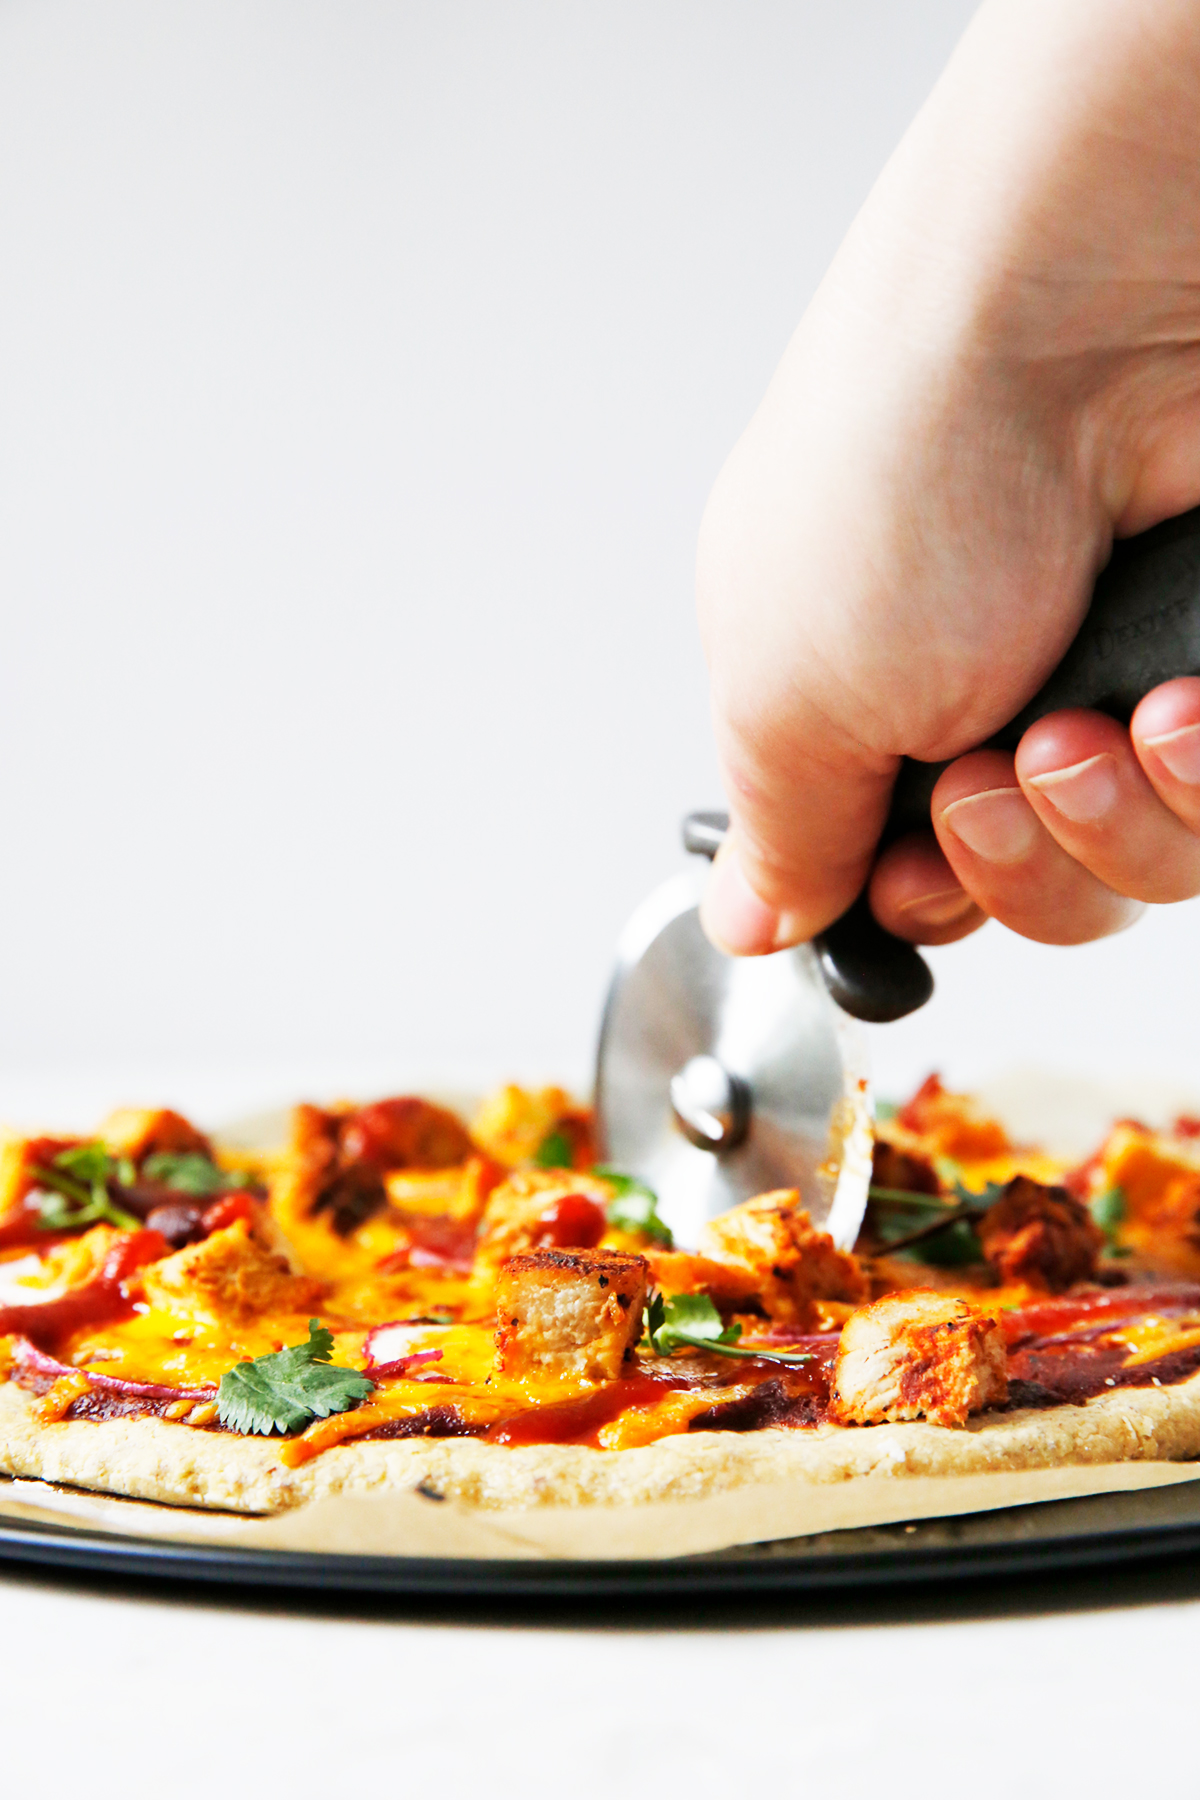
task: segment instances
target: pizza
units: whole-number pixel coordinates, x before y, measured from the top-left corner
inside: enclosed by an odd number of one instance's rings
[[[559,1089],[502,1088],[471,1119],[419,1095],[294,1109],[287,1145],[267,1155],[222,1146],[174,1110],[119,1110],[90,1137],[10,1137],[0,1151],[0,1470],[173,1505],[268,1515],[327,1497],[420,1492],[490,1509],[682,1500],[781,1481],[852,1483],[874,1475],[948,1476],[1200,1457],[1200,1121],[1182,1117],[1166,1130],[1122,1119],[1080,1166],[1012,1142],[1000,1122],[932,1076],[903,1108],[879,1110],[868,1216],[853,1253],[813,1227],[794,1190],[763,1194],[710,1221],[696,1246],[674,1245],[648,1187],[597,1161],[590,1112]]]

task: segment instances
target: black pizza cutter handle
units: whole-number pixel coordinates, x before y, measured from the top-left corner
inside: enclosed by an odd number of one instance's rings
[[[1140,700],[1156,686],[1175,677],[1200,674],[1200,507],[1119,543],[1096,582],[1090,606],[1074,641],[1037,696],[985,746],[1015,749],[1025,730],[1040,718],[1058,710],[1077,707],[1099,710],[1127,724]],[[866,1022],[891,1022],[918,1010],[932,995],[934,978],[917,949],[884,930],[871,913],[864,890],[848,910],[812,941],[831,995],[845,1011]],[[946,765],[903,760],[898,776],[880,847],[908,833],[930,828],[932,790]],[[702,811],[688,816],[682,827],[687,850],[713,857],[728,828],[728,814]]]

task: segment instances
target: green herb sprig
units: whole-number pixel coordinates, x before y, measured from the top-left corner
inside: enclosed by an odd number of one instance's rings
[[[218,1391],[218,1415],[221,1423],[240,1433],[269,1435],[276,1430],[283,1434],[302,1427],[312,1419],[346,1411],[372,1394],[376,1384],[359,1371],[331,1364],[334,1334],[315,1319],[310,1319],[308,1341],[236,1365],[222,1377]]]
[[[960,1205],[970,1207],[981,1213],[987,1210],[1001,1199],[1006,1192],[1008,1183],[987,1182],[982,1190],[971,1190],[960,1180],[956,1179],[952,1184],[954,1195]]]
[[[902,1207],[908,1209],[928,1209],[936,1211],[945,1208],[945,1201],[938,1195],[932,1195],[917,1191],[894,1189],[872,1184],[868,1188],[868,1197],[873,1202],[893,1207]]]
[[[956,1176],[950,1182],[957,1205],[949,1206],[938,1196],[871,1186],[868,1191],[870,1201],[889,1207],[904,1209],[921,1221],[914,1229],[906,1229],[902,1221],[895,1236],[883,1231],[883,1245],[889,1254],[905,1255],[920,1246],[920,1260],[938,1266],[959,1266],[983,1260],[983,1249],[974,1227],[987,1209],[1005,1193],[1005,1184],[988,1183],[982,1191],[971,1190]]]
[[[199,1152],[158,1152],[148,1157],[143,1166],[143,1175],[175,1191],[198,1197],[205,1197],[224,1191],[244,1188],[251,1185],[252,1177],[244,1171],[224,1171],[207,1156]]]
[[[1118,1228],[1128,1214],[1127,1196],[1121,1187],[1115,1186],[1107,1189],[1089,1202],[1089,1212],[1094,1223],[1103,1231],[1106,1241],[1106,1251],[1109,1256],[1120,1258],[1132,1255],[1132,1247],[1120,1244]]]
[[[566,1134],[556,1128],[545,1136],[534,1153],[533,1159],[536,1165],[548,1169],[564,1168],[569,1169],[573,1166],[574,1153],[572,1143]]]
[[[131,1161],[124,1157],[113,1158],[101,1143],[93,1142],[67,1148],[53,1158],[50,1167],[35,1166],[30,1172],[41,1188],[48,1190],[38,1196],[39,1228],[58,1231],[82,1229],[103,1221],[123,1230],[140,1230],[142,1221],[113,1201],[108,1190],[109,1181],[121,1186],[131,1187],[137,1176]]]
[[[813,1353],[795,1353],[739,1347],[741,1327],[737,1325],[723,1326],[719,1312],[708,1295],[680,1294],[665,1298],[656,1291],[646,1309],[644,1325],[646,1337],[657,1354],[668,1355],[677,1348],[687,1347],[710,1351],[728,1357],[775,1361],[790,1364],[802,1364],[813,1360]]]
[[[608,1224],[618,1229],[650,1237],[669,1249],[673,1246],[673,1233],[657,1213],[658,1197],[648,1186],[636,1178],[608,1166],[598,1166],[592,1172],[615,1188],[615,1197],[605,1206]]]

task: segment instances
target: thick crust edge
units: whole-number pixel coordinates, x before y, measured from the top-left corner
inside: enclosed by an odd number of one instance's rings
[[[419,1485],[470,1507],[492,1510],[639,1504],[692,1499],[786,1482],[826,1486],[872,1476],[941,1478],[1136,1461],[1177,1462],[1200,1457],[1200,1372],[1171,1387],[1115,1390],[1081,1404],[979,1416],[957,1431],[919,1423],[730,1433],[701,1432],[665,1438],[643,1448],[609,1452],[568,1445],[505,1447],[464,1439],[365,1440],[336,1446],[293,1471],[279,1462],[277,1441],[199,1430],[152,1417],[41,1424],[32,1397],[12,1382],[0,1386],[0,1471],[138,1499],[253,1514],[280,1513],[314,1500],[410,1493]]]

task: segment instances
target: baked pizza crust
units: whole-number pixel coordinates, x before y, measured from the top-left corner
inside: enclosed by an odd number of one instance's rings
[[[1135,1462],[1180,1462],[1200,1457],[1200,1377],[1199,1373],[1171,1387],[1122,1388],[1079,1404],[980,1415],[954,1430],[918,1422],[872,1426],[679,1434],[627,1451],[604,1451],[576,1445],[497,1446],[467,1438],[359,1440],[336,1446],[293,1470],[278,1460],[279,1440],[201,1430],[151,1417],[41,1424],[34,1397],[11,1382],[0,1387],[0,1466],[10,1473],[145,1500],[248,1514],[275,1514],[328,1498],[410,1494],[417,1488],[483,1510],[636,1505],[685,1500],[786,1483],[827,1487],[865,1477],[944,1478]],[[822,1504],[820,1529],[830,1529],[828,1504]]]

